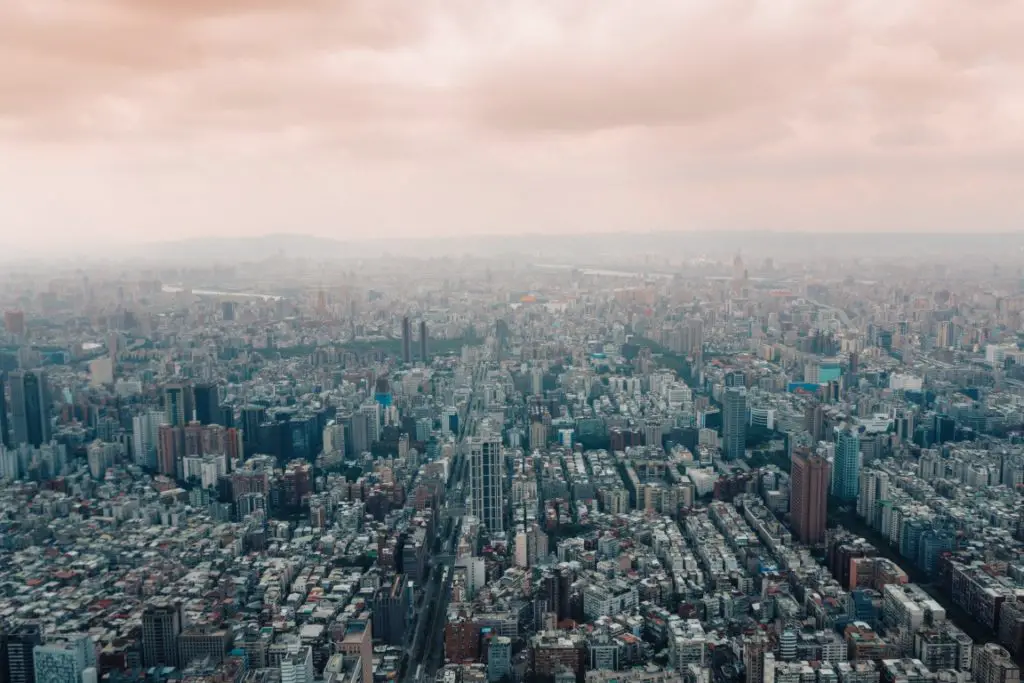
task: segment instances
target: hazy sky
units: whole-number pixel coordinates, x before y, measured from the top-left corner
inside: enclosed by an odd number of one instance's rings
[[[291,231],[339,237],[510,232],[703,229],[1019,231],[1024,221],[1024,2],[1010,0],[3,0],[0,14],[0,248],[125,238],[133,241]]]

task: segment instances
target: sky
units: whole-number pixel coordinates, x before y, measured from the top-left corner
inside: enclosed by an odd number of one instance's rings
[[[487,234],[699,230],[1020,232],[1024,219],[1024,2],[1011,0],[4,0],[0,10],[0,250],[295,232],[341,238]]]

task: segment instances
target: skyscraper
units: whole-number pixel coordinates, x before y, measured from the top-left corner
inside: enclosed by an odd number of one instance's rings
[[[50,431],[49,398],[45,374],[42,370],[12,372],[10,376],[11,408],[13,418],[14,444],[28,443],[37,448],[50,440]]]
[[[402,327],[401,331],[402,335],[402,344],[403,362],[407,363],[411,363],[411,324],[408,316],[404,316],[402,319]]]
[[[16,628],[6,636],[7,664],[7,683],[35,683],[34,648],[42,643],[41,630],[37,623],[25,623]]]
[[[500,437],[495,434],[470,438],[468,444],[469,450],[468,457],[470,476],[471,513],[479,519],[490,533],[504,532],[503,497],[504,471]]]
[[[843,501],[851,501],[857,498],[859,491],[859,477],[861,460],[860,449],[860,441],[857,433],[849,428],[837,429],[835,446],[834,471],[832,482],[832,495]]]
[[[746,391],[745,387],[734,386],[727,389],[723,399],[723,441],[722,448],[725,459],[730,460],[742,458],[745,452],[747,418]]]
[[[8,416],[8,404],[5,393],[6,381],[4,374],[0,373],[0,446],[7,448],[13,448],[13,440],[10,431]]]
[[[186,384],[171,384],[164,387],[164,406],[167,423],[176,427],[183,427],[193,420],[194,404],[192,389]]]
[[[147,605],[143,613],[142,628],[143,664],[148,667],[157,666],[177,666],[178,653],[177,639],[182,630],[183,620],[181,603],[164,600],[158,600]]]
[[[829,483],[829,471],[827,461],[822,457],[806,449],[799,448],[794,450],[791,460],[791,477],[790,510],[794,532],[802,543],[815,545],[824,543],[827,517],[827,494]]]
[[[203,425],[217,424],[219,419],[219,413],[220,403],[218,387],[215,383],[199,383],[193,386],[193,395],[195,407],[195,419]]]
[[[955,335],[956,329],[953,322],[947,321],[943,321],[938,325],[937,340],[937,346],[944,348],[948,348],[954,346],[956,342]]]
[[[419,327],[420,356],[421,360],[424,364],[427,364],[428,358],[428,329],[425,321],[421,321]]]
[[[762,683],[765,679],[764,675],[765,663],[765,655],[771,652],[770,644],[766,635],[758,631],[750,635],[744,635],[742,641],[743,662],[746,673],[745,679],[746,683]]]

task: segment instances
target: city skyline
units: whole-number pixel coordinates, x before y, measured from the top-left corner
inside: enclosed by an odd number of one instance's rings
[[[613,3],[417,3],[349,1],[171,3],[86,0],[72,9],[52,3],[7,3],[0,14],[0,157],[0,229],[8,249],[273,233],[298,233],[345,239],[368,235],[395,236],[691,230],[1019,232],[1024,200],[1014,190],[1024,147],[1018,128],[1022,92],[1014,75],[1023,57],[1015,39],[1024,25],[1024,10],[1010,1],[929,4],[921,1],[828,3],[689,2]]]

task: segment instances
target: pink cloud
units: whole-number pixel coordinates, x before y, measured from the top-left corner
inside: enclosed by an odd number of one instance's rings
[[[334,211],[399,232],[430,217],[429,231],[507,230],[531,221],[561,226],[628,227],[631,217],[662,227],[811,225],[817,216],[843,211],[842,225],[877,225],[890,212],[920,226],[960,227],[953,219],[975,213],[1004,228],[1014,225],[1021,203],[1003,195],[1024,153],[1024,83],[1018,76],[1024,64],[1024,7],[1012,0],[781,0],[605,0],[421,0],[17,0],[0,4],[0,150],[0,180],[18,191],[17,220],[47,224],[38,214],[54,184],[40,177],[75,177],[67,168],[92,169],[100,198],[66,192],[94,224],[115,222],[120,213],[158,227],[146,179],[183,187],[204,200],[175,220],[183,225],[223,223],[225,186],[247,187],[258,207],[243,218],[259,226],[301,200],[305,221],[329,232]],[[276,165],[337,180],[294,190],[273,171],[252,164]],[[24,164],[46,146],[46,168]],[[106,187],[119,195],[116,212],[102,199]],[[600,197],[601,209],[584,205]]]

